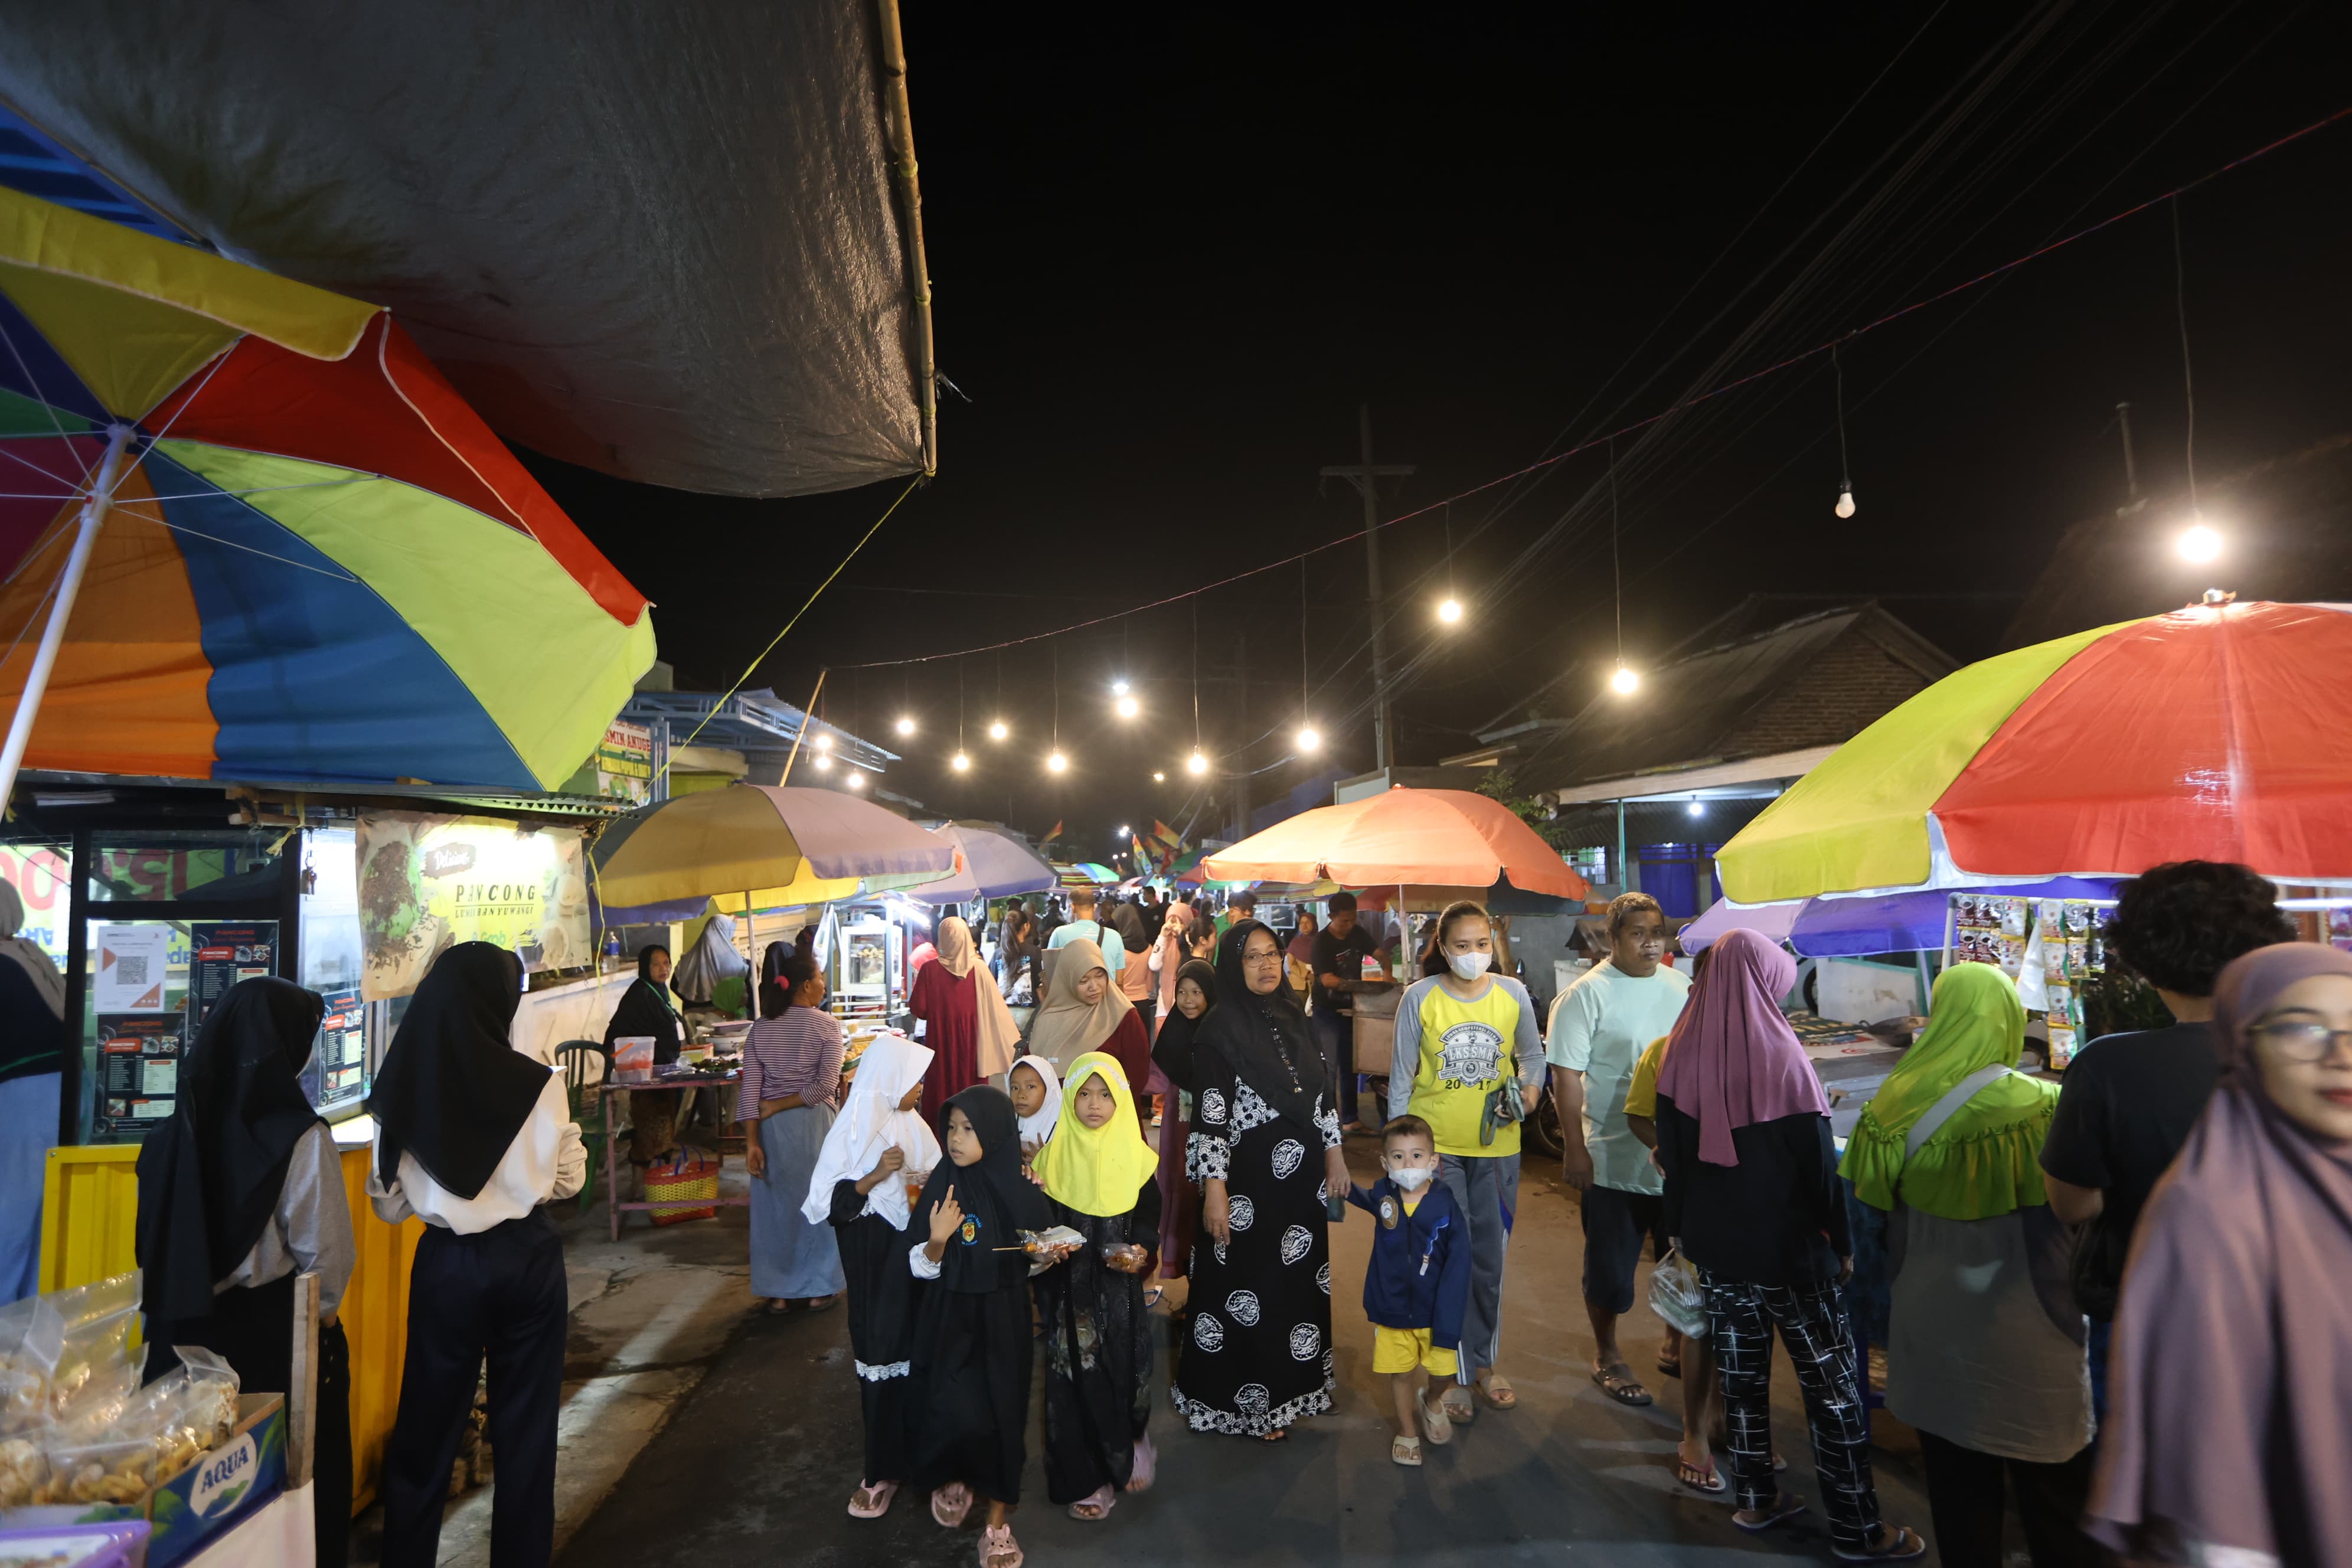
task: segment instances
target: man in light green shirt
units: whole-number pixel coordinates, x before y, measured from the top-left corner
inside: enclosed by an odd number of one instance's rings
[[[1566,1146],[1563,1176],[1580,1191],[1586,1243],[1582,1289],[1596,1345],[1592,1379],[1609,1396],[1630,1405],[1649,1405],[1653,1397],[1632,1373],[1617,1346],[1616,1321],[1634,1306],[1634,1281],[1644,1237],[1662,1256],[1666,1245],[1658,1236],[1664,1180],[1625,1121],[1625,1098],[1635,1066],[1648,1043],[1671,1031],[1687,998],[1689,978],[1664,963],[1667,921],[1654,898],[1634,891],[1613,900],[1607,914],[1611,957],[1579,978],[1554,1004],[1546,1042],[1554,1097]],[[1670,1330],[1661,1366],[1679,1368],[1680,1338]]]

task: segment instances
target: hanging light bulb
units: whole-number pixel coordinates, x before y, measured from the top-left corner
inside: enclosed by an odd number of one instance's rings
[[[1297,732],[1294,742],[1300,752],[1313,752],[1320,747],[1321,738],[1318,731],[1310,724],[1302,726]]]
[[[1186,761],[1187,772],[1196,776],[1203,774],[1207,772],[1209,764],[1206,756],[1196,749]]]
[[[1129,837],[1132,829],[1128,826],[1121,826],[1118,830],[1118,836],[1122,837]]]
[[[1155,771],[1152,775],[1152,779],[1155,784],[1164,783],[1166,778],[1164,771]]]
[[[1695,797],[1688,803],[1687,813],[1692,817],[1703,816],[1705,813],[1705,804],[1699,799]]]
[[[1441,622],[1451,625],[1458,623],[1463,617],[1463,607],[1457,598],[1449,595],[1437,605],[1436,614]]]
[[[814,739],[814,746],[818,752],[830,752],[834,742],[830,735],[820,733]]]
[[[1000,719],[992,722],[989,728],[988,733],[991,740],[1001,742],[1009,737],[1009,728],[1003,721]]]
[[[950,765],[953,770],[959,773],[968,772],[971,766],[971,760],[965,752],[960,751],[951,757]]]
[[[828,753],[821,751],[813,760],[813,765],[818,772],[824,772],[829,770],[832,764],[832,759]]]
[[[1630,695],[1639,688],[1641,679],[1636,671],[1620,663],[1611,678],[1610,683],[1612,689],[1621,695]]]
[[[1139,703],[1137,698],[1130,694],[1123,693],[1118,697],[1115,706],[1115,710],[1118,717],[1124,720],[1132,720],[1139,714]]]
[[[1066,772],[1069,764],[1065,754],[1056,749],[1048,755],[1045,764],[1049,772],[1059,773]]]
[[[845,781],[847,787],[853,790],[862,789],[865,784],[865,775],[862,770],[853,767],[848,769]]]
[[[2176,542],[2176,550],[2182,559],[2192,564],[2205,564],[2216,560],[2221,552],[2223,542],[2221,534],[2200,518],[2179,534]]]
[[[1123,697],[1128,695],[1130,690],[1130,685],[1126,679],[1122,679],[1113,682],[1112,689],[1114,695]]]
[[[897,733],[902,737],[912,736],[916,731],[916,722],[912,715],[902,715],[897,720],[895,727]]]
[[[1841,519],[1849,519],[1855,515],[1857,508],[1850,483],[1843,485],[1833,509],[1835,516]]]

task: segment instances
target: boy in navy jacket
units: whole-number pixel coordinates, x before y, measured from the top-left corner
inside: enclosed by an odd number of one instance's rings
[[[1470,1282],[1471,1249],[1466,1223],[1450,1193],[1436,1181],[1439,1162],[1432,1129],[1422,1118],[1407,1114],[1390,1121],[1382,1132],[1384,1175],[1369,1189],[1352,1186],[1348,1198],[1377,1219],[1364,1292],[1364,1310],[1375,1328],[1373,1371],[1389,1374],[1400,1433],[1392,1441],[1391,1458],[1402,1467],[1423,1464],[1416,1420],[1433,1446],[1451,1442],[1452,1426],[1443,1410],[1427,1399],[1426,1376],[1458,1377],[1458,1348]]]

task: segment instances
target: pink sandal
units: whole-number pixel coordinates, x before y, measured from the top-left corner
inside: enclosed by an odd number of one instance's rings
[[[877,1483],[862,1481],[859,1489],[854,1493],[846,1510],[851,1517],[865,1520],[878,1519],[886,1513],[890,1506],[899,1484],[894,1480]],[[864,1504],[859,1503],[862,1497],[866,1500]]]
[[[1013,1539],[1009,1524],[984,1528],[980,1546],[979,1560],[982,1568],[1021,1568],[1025,1555]]]
[[[952,1530],[961,1527],[973,1504],[973,1495],[969,1488],[961,1482],[950,1482],[935,1489],[930,1498],[930,1508],[936,1521],[943,1527]]]
[[[1156,1475],[1156,1449],[1148,1436],[1139,1436],[1134,1445],[1130,1479],[1125,1489],[1129,1492],[1147,1491],[1152,1485]]]
[[[1110,1485],[1107,1483],[1093,1493],[1070,1505],[1067,1510],[1071,1518],[1086,1522],[1097,1522],[1106,1519],[1118,1500],[1118,1491]],[[1097,1510],[1086,1513],[1085,1510]]]

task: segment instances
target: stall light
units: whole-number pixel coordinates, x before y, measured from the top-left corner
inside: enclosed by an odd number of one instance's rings
[[[1303,725],[1297,732],[1295,739],[1296,747],[1301,752],[1313,752],[1319,749],[1321,739],[1318,731],[1311,725]]]
[[[1857,508],[1851,486],[1843,486],[1833,508],[1834,515],[1841,520],[1849,519],[1855,515]]]
[[[845,782],[848,788],[856,791],[865,787],[866,778],[863,770],[853,767],[847,770]]]
[[[812,765],[819,772],[828,771],[832,764],[832,760],[829,754],[821,751],[813,760]]]
[[[1122,679],[1113,682],[1112,690],[1114,695],[1121,697],[1129,695],[1130,691],[1130,684],[1126,679]]]
[[[912,736],[916,731],[916,722],[912,715],[902,715],[897,720],[895,727],[897,733],[903,737]]]
[[[1009,728],[1003,721],[1000,719],[991,723],[988,732],[990,740],[1002,742],[1009,737]]]
[[[1059,773],[1066,772],[1069,764],[1065,754],[1056,749],[1048,755],[1045,762],[1046,767],[1051,773]]]
[[[829,752],[833,745],[833,738],[828,734],[821,733],[814,737],[813,744],[818,752]]]
[[[1129,837],[1131,833],[1131,828],[1128,826],[1123,825],[1117,830],[1119,837]]]
[[[1186,766],[1187,772],[1196,776],[1203,774],[1208,771],[1208,760],[1203,753],[1197,750],[1187,758]]]
[[[1629,667],[1620,664],[1612,676],[1610,683],[1612,689],[1621,695],[1629,695],[1637,690],[1640,685],[1640,676]]]
[[[971,766],[971,760],[966,752],[960,751],[951,757],[950,765],[953,770],[959,773],[968,772]]]
[[[1119,718],[1126,720],[1132,720],[1139,714],[1139,703],[1137,698],[1130,694],[1122,694],[1118,699],[1115,705],[1115,710]]]
[[[1436,616],[1441,622],[1451,625],[1459,623],[1463,616],[1463,607],[1458,599],[1449,596],[1439,604],[1436,609]]]
[[[1153,782],[1157,784],[1164,783],[1166,778],[1164,771],[1155,771],[1152,775]]]
[[[2213,562],[2222,552],[2223,542],[2221,535],[2200,519],[2183,531],[2176,540],[2176,550],[2183,560],[2192,564],[2205,564]]]
[[[1690,816],[1696,817],[1704,816],[1705,812],[1705,805],[1700,799],[1693,798],[1688,804],[1687,812]]]

